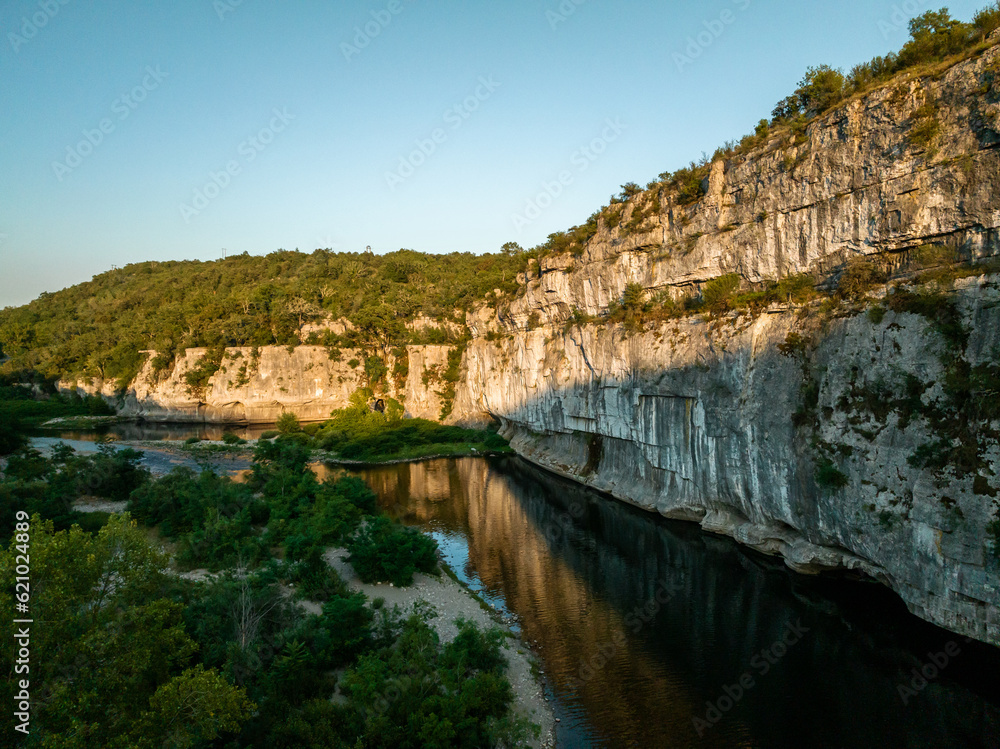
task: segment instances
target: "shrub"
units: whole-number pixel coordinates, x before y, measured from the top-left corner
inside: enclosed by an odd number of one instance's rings
[[[682,205],[692,204],[700,200],[707,192],[706,183],[711,167],[707,159],[700,163],[693,162],[687,167],[679,169],[673,173],[665,173],[660,175],[660,179],[671,189],[676,190],[678,203]]]
[[[933,268],[944,265],[950,265],[958,262],[958,254],[955,248],[943,245],[924,244],[911,251],[911,266],[917,269],[924,269]]]
[[[817,485],[823,488],[837,490],[841,489],[848,485],[849,481],[848,477],[836,467],[832,460],[825,458],[818,463],[815,478]]]
[[[991,33],[1000,27],[1000,2],[996,2],[992,6],[988,6],[976,13],[973,19],[973,26],[975,27],[977,36],[979,40],[984,40],[989,37]]]
[[[291,412],[284,412],[277,420],[275,425],[279,433],[286,435],[301,431],[300,423],[296,415]]]
[[[714,310],[722,310],[728,308],[728,302],[740,287],[741,279],[740,274],[731,273],[716,278],[708,282],[702,290],[702,299],[707,306]]]
[[[795,93],[800,109],[808,114],[822,113],[842,100],[845,79],[841,71],[833,69],[827,65],[808,68]]]
[[[436,569],[436,541],[414,529],[392,523],[388,518],[378,517],[370,521],[356,533],[346,546],[350,554],[349,560],[361,580],[367,583],[380,582],[391,582],[398,586],[411,585],[415,571],[430,573]]]
[[[223,442],[228,445],[239,445],[246,444],[246,440],[241,438],[237,435],[231,432],[225,432],[222,437]]]
[[[369,386],[375,386],[384,382],[385,378],[389,371],[387,366],[381,357],[373,355],[365,358],[364,369],[366,378]]]
[[[15,419],[5,419],[0,425],[0,455],[8,455],[20,449],[27,444],[27,438],[23,433],[23,427],[19,421]]]
[[[645,290],[640,283],[630,283],[626,285],[623,293],[621,305],[626,311],[641,311],[645,305]]]
[[[875,286],[886,281],[886,277],[869,259],[862,257],[854,257],[848,261],[838,280],[838,292],[844,299],[859,300],[865,297],[870,290]]]
[[[628,182],[622,186],[621,192],[617,198],[621,201],[626,201],[642,192],[642,188],[635,182]]]
[[[927,62],[933,62],[961,51],[969,44],[972,30],[970,26],[952,18],[946,7],[938,11],[929,11],[909,21],[911,40],[905,44],[898,56],[899,67],[904,68]]]

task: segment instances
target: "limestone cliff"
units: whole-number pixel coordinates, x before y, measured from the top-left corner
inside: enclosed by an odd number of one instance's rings
[[[767,553],[780,554],[796,570],[853,569],[893,587],[917,615],[963,634],[1000,645],[1000,572],[986,527],[996,513],[1000,446],[993,435],[986,440],[980,472],[919,467],[918,450],[961,442],[930,416],[955,407],[946,393],[959,367],[995,366],[1000,359],[1000,296],[997,276],[969,278],[942,289],[968,335],[957,348],[942,335],[933,315],[851,309],[831,314],[777,305],[760,314],[711,321],[695,317],[660,323],[634,333],[608,323],[566,325],[573,311],[603,315],[629,284],[678,297],[725,273],[737,273],[750,283],[806,272],[828,287],[851,256],[876,255],[887,269],[905,265],[911,248],[928,243],[949,244],[974,261],[998,254],[1000,106],[989,85],[999,62],[996,47],[933,78],[912,79],[851,101],[812,123],[797,144],[779,137],[743,157],[713,163],[704,199],[685,207],[664,191],[630,200],[617,227],[604,220],[580,256],[548,256],[526,274],[524,295],[497,316],[484,309],[469,317],[478,338],[468,347],[455,414],[467,420],[498,417],[517,452],[542,466],[668,517],[691,520]],[[935,116],[939,129],[931,141],[915,146],[912,129],[927,116]],[[637,210],[649,214],[644,223],[629,221]],[[788,341],[812,341],[798,350]],[[1000,398],[988,390],[972,397]]]
[[[497,311],[483,306],[466,317],[473,339],[466,349],[451,421],[499,420],[518,452],[540,465],[664,516],[689,520],[765,552],[781,555],[800,572],[846,569],[878,579],[898,592],[917,615],[960,633],[1000,645],[999,572],[987,527],[998,511],[1000,456],[995,422],[977,439],[974,465],[929,466],[928,453],[957,454],[970,441],[961,424],[944,425],[958,398],[998,400],[996,390],[966,382],[977,367],[994,374],[1000,358],[1000,279],[977,275],[938,289],[955,315],[948,335],[932,311],[783,306],[710,320],[695,316],[655,323],[638,332],[606,321],[572,326],[567,320],[606,315],[631,283],[652,296],[689,297],[714,277],[736,272],[746,285],[808,272],[821,288],[831,288],[849,257],[876,256],[883,267],[904,271],[914,247],[946,243],[974,262],[998,254],[1000,155],[1000,57],[994,48],[932,76],[908,78],[844,103],[799,133],[779,132],[750,152],[713,163],[701,200],[684,206],[666,188],[646,192],[625,203],[616,222],[605,215],[581,254],[545,256],[522,277],[523,295]],[[361,381],[349,351],[334,363],[323,348],[262,348],[257,365],[241,375],[235,349],[201,394],[190,392],[183,378],[201,356],[192,350],[160,381],[147,366],[123,399],[125,412],[158,419],[270,421],[286,409],[313,420],[340,406]],[[394,390],[412,415],[436,417],[441,405],[435,378],[447,364],[448,347],[409,347],[406,382]]]
[[[326,347],[312,346],[285,347],[267,346],[255,350],[248,347],[226,349],[219,369],[209,377],[205,387],[192,387],[185,378],[204,360],[209,351],[202,348],[187,349],[166,372],[158,373],[153,369],[151,352],[138,376],[124,392],[119,392],[114,383],[93,382],[61,383],[63,389],[74,387],[92,393],[99,393],[116,405],[121,414],[150,421],[270,424],[285,412],[295,413],[301,421],[321,421],[329,417],[331,411],[346,406],[352,393],[367,384],[364,368],[365,352],[348,349],[338,350],[332,355]],[[390,374],[378,394],[397,398],[402,402],[409,417],[438,419],[442,404],[440,377],[452,347],[445,345],[408,346],[404,365],[405,379],[398,381],[391,375],[400,370],[394,357],[388,356],[385,362]]]

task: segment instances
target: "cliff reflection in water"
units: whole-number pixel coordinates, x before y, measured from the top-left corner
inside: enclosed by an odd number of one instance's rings
[[[362,472],[389,511],[407,523],[467,541],[467,573],[519,617],[524,638],[536,643],[561,714],[560,745],[829,747],[994,746],[1000,733],[1000,700],[994,680],[998,652],[917,621],[887,589],[864,583],[833,582],[794,575],[778,565],[752,558],[727,539],[706,535],[693,525],[668,523],[535,469],[520,460],[457,459],[387,467]],[[904,704],[897,686],[909,683],[930,652],[941,652],[950,641],[962,650],[942,674]]]

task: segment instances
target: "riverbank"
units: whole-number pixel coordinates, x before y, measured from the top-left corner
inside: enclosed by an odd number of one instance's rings
[[[506,675],[512,687],[517,715],[539,727],[539,735],[528,744],[542,749],[555,745],[555,713],[545,694],[542,672],[532,651],[508,625],[500,614],[464,585],[442,559],[438,561],[444,572],[436,576],[417,573],[411,586],[401,588],[386,584],[365,584],[360,581],[352,566],[346,561],[347,553],[344,549],[328,549],[325,558],[352,590],[363,593],[371,606],[377,598],[389,607],[397,606],[404,615],[414,611],[424,601],[437,613],[429,622],[443,643],[451,642],[459,632],[455,620],[466,619],[482,629],[497,626],[505,633],[503,653],[508,662]],[[163,475],[179,465],[190,465],[195,462],[190,447],[153,441],[119,441],[115,446],[135,448],[143,452],[143,464],[156,475]],[[238,471],[249,467],[254,445],[224,446],[218,443],[220,449],[206,452],[202,458],[211,458],[215,469]],[[93,497],[83,497],[72,506],[74,510],[90,513],[114,514],[126,511],[127,502],[114,502]],[[60,440],[49,438],[33,438],[34,445],[47,453]],[[206,570],[194,570],[182,573],[174,571],[187,579],[203,580],[213,576]],[[154,531],[150,531],[151,540],[171,555],[176,550]],[[316,615],[322,611],[320,604],[310,601],[300,601],[302,609]],[[83,443],[82,447],[96,450],[97,443]],[[195,465],[205,465],[204,460],[199,460]],[[71,446],[78,448],[80,444],[74,441]]]
[[[415,606],[422,601],[432,605],[438,615],[429,622],[444,644],[452,641],[459,632],[454,620],[462,618],[472,622],[482,629],[498,626],[505,632],[504,654],[508,661],[506,676],[512,685],[518,714],[540,727],[539,738],[529,744],[534,747],[552,747],[555,743],[555,714],[550,702],[546,699],[538,662],[527,645],[505,625],[497,613],[461,583],[443,561],[438,560],[445,573],[438,576],[415,573],[413,585],[402,588],[386,584],[366,584],[360,581],[347,559],[348,553],[343,549],[330,549],[325,556],[326,561],[335,569],[353,591],[362,593],[371,601],[381,597],[387,607],[398,606],[404,614],[413,611]]]
[[[204,440],[191,444],[162,440],[120,440],[115,444],[142,450],[154,450],[161,453],[189,457],[199,463],[213,463],[217,460],[224,461],[251,461],[259,440],[253,439],[241,444],[231,444],[221,441]],[[331,466],[350,468],[363,468],[371,466],[383,466],[430,461],[445,458],[480,457],[494,457],[514,454],[512,450],[485,449],[471,445],[433,445],[422,451],[415,450],[405,455],[371,460],[355,460],[338,458],[323,450],[315,449],[311,452],[311,461]]]

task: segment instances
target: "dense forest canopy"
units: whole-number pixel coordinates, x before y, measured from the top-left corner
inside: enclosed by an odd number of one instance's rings
[[[316,251],[310,254],[281,250],[262,257],[245,254],[213,262],[143,262],[100,274],[91,281],[54,293],[46,293],[26,306],[0,311],[0,343],[9,359],[2,367],[8,375],[32,372],[48,377],[73,375],[116,379],[124,385],[134,377],[145,360],[144,350],[160,351],[159,362],[166,366],[177,352],[189,347],[298,345],[303,326],[326,319],[346,318],[357,328],[346,336],[319,338],[316,343],[354,345],[402,345],[417,337],[404,324],[422,314],[436,320],[464,322],[463,312],[479,301],[497,302],[517,291],[517,274],[525,268],[525,255],[509,249],[499,254],[475,255],[468,253],[433,255],[404,250],[383,255]]]

